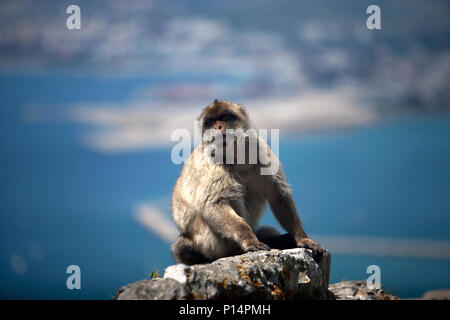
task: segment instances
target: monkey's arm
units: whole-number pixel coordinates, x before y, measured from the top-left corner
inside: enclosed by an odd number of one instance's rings
[[[246,221],[236,213],[234,209],[228,204],[222,203],[212,206],[208,206],[209,213],[204,214],[203,218],[208,225],[218,234],[222,237],[234,240],[241,248],[245,252],[264,250],[271,250],[265,243],[260,242]]]
[[[273,168],[274,170],[264,175],[266,188],[266,197],[274,215],[282,227],[291,234],[298,243],[307,237],[300,220],[291,194],[291,190],[278,157],[275,155],[267,144],[262,138],[258,137],[258,146],[259,150],[258,155],[262,175],[262,168]]]
[[[268,177],[268,182],[266,188],[267,199],[273,213],[280,224],[285,230],[292,234],[297,242],[307,237],[307,235],[303,228],[303,227],[298,215],[293,198],[292,198],[290,189],[283,172],[280,167],[278,173],[273,176]]]
[[[303,227],[297,212],[295,204],[291,194],[291,190],[281,167],[280,166],[278,172],[272,176],[267,176],[266,194],[269,204],[274,215],[282,227],[292,235],[298,247],[302,247],[310,249],[313,251],[313,256],[320,258],[323,250],[318,243],[308,237]]]

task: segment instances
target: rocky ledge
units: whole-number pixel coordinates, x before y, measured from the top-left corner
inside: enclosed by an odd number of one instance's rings
[[[382,289],[369,288],[364,281],[343,281],[329,286],[330,262],[330,254],[326,251],[319,263],[314,262],[311,251],[307,249],[297,248],[296,249],[261,251],[219,259],[212,263],[189,266],[182,264],[173,265],[166,268],[163,278],[143,280],[124,286],[117,292],[116,300],[169,300],[192,299],[203,300],[236,299],[272,299],[276,300],[289,299],[320,300],[393,300],[399,298],[385,293]]]
[[[219,259],[209,264],[204,264],[189,266],[182,264],[173,265],[166,268],[163,278],[143,280],[122,287],[118,292],[116,298],[120,300],[139,299],[151,300],[194,299],[208,300],[227,299],[305,299],[314,300],[334,299],[334,295],[328,290],[328,285],[330,270],[330,256],[328,252],[325,253],[319,263],[316,263],[308,249],[297,248],[284,250],[258,251]]]

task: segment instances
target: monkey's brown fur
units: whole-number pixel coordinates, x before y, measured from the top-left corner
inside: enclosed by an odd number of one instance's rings
[[[175,261],[187,264],[205,263],[223,257],[258,250],[270,250],[269,246],[280,249],[297,246],[312,249],[315,256],[320,256],[323,249],[314,241],[307,237],[297,213],[290,189],[281,166],[274,175],[260,175],[260,169],[265,166],[259,158],[257,164],[223,164],[213,160],[210,147],[215,143],[213,136],[205,134],[202,143],[195,148],[176,182],[172,197],[172,207],[174,220],[180,231],[180,235],[171,248]],[[225,134],[225,129],[249,129],[249,120],[247,114],[241,106],[225,101],[217,100],[203,110],[200,119],[202,126],[202,133],[209,131],[216,135]],[[268,202],[276,218],[288,234],[281,236],[274,228],[266,227],[256,230],[257,225],[266,207],[266,202]],[[265,146],[271,164],[279,161],[269,148],[263,139],[258,137],[258,143]]]

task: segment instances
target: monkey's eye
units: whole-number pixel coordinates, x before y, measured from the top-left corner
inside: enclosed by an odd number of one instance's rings
[[[229,121],[233,121],[237,119],[237,117],[235,115],[231,114],[225,114],[221,115],[218,119],[218,120],[226,122]]]
[[[204,127],[208,127],[207,128],[212,126],[215,122],[216,120],[212,118],[208,118],[210,119],[206,119],[204,122]]]

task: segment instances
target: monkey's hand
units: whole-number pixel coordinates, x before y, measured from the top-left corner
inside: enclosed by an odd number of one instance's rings
[[[309,238],[303,238],[296,241],[298,247],[304,248],[312,250],[313,259],[317,262],[320,262],[321,260],[325,250],[315,241]]]
[[[251,252],[265,250],[265,251],[269,251],[271,250],[269,246],[263,243],[258,241],[258,242],[249,245],[244,248],[244,252]]]

